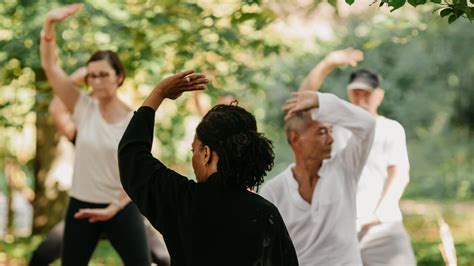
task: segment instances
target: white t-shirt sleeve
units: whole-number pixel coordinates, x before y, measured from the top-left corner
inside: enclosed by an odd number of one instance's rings
[[[272,189],[270,185],[268,184],[266,184],[262,186],[258,192],[258,194],[267,200],[273,203],[275,203],[275,198],[274,198]]]
[[[375,119],[366,111],[361,108],[340,99],[334,95],[326,93],[318,93],[319,99],[319,108],[313,109],[311,114],[314,121],[328,122],[334,125],[340,126],[350,131],[352,135],[344,149],[340,153],[336,155],[341,157],[342,166],[347,174],[354,178],[355,184],[357,183],[367,158],[373,141],[375,129]]]
[[[75,123],[77,129],[80,129],[83,124],[85,120],[91,117],[92,105],[94,104],[93,99],[89,96],[81,92],[77,101],[75,105],[74,110],[72,114],[72,117]]]
[[[393,165],[396,166],[409,167],[408,155],[407,150],[406,139],[405,132],[403,128],[399,123],[395,122],[392,129],[390,141],[387,142],[387,147],[386,151],[388,155],[388,164],[389,166]]]

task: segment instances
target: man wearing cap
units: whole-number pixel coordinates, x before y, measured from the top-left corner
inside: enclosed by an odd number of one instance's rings
[[[401,212],[398,203],[409,180],[409,163],[406,145],[405,131],[398,121],[387,118],[378,114],[378,108],[384,98],[384,92],[380,85],[381,79],[377,73],[364,69],[353,71],[349,79],[348,97],[351,102],[367,110],[376,120],[375,137],[365,166],[359,181],[357,193],[357,228],[363,265],[417,265],[409,237],[403,225]],[[318,90],[324,79],[333,69],[339,66],[349,64],[354,65],[364,57],[361,51],[349,49],[332,52],[313,69],[299,90]],[[344,148],[352,133],[340,128],[334,128],[334,138],[333,153],[336,153]]]
[[[367,158],[374,135],[375,119],[361,108],[342,100],[331,94],[308,91],[301,91],[294,94],[295,98],[288,100],[284,107],[288,113],[285,119],[286,136],[294,154],[295,163],[263,185],[259,194],[274,204],[279,210],[294,244],[299,263],[303,266],[325,265],[362,265],[355,226],[356,216],[356,200],[357,183]],[[330,156],[333,142],[332,133],[332,125],[343,127],[353,133],[345,148],[334,156]]]

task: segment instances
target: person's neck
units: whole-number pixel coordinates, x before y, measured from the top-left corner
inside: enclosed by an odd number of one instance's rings
[[[120,101],[116,95],[113,96],[105,98],[101,98],[97,99],[97,100],[99,104],[100,111],[104,114],[106,114],[113,110],[114,114],[117,110],[117,108],[120,109]]]
[[[368,109],[363,108],[370,113],[374,118],[377,118],[379,116],[378,112],[378,108],[372,109],[368,108]]]
[[[118,97],[116,96],[112,96],[110,97],[98,98],[97,100],[99,104],[100,109],[103,111],[105,111],[111,108],[119,103]]]
[[[128,111],[126,107],[118,98],[119,97],[114,96],[114,97],[98,99],[99,107],[100,112],[104,120],[109,123],[115,123],[120,121],[124,118]]]
[[[295,165],[292,169],[293,175],[295,179],[298,183],[301,190],[308,190],[313,191],[319,179],[319,175],[318,173],[322,165],[322,160],[302,159],[296,159]]]

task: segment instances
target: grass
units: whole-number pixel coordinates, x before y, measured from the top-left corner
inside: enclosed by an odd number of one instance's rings
[[[33,251],[42,240],[42,236],[34,236],[29,238],[16,239],[11,242],[0,241],[0,265],[27,265]],[[100,241],[93,255],[89,265],[93,266],[112,265],[121,265],[123,264],[119,256],[108,242],[103,240],[104,241]],[[59,259],[52,265],[60,265]]]

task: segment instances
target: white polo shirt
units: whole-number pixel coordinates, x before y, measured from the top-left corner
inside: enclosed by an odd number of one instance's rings
[[[346,147],[332,158],[324,161],[319,173],[320,178],[315,188],[311,204],[305,201],[298,192],[298,184],[291,171],[292,164],[284,171],[266,183],[262,188],[260,194],[278,207],[294,244],[300,265],[362,265],[358,244],[355,222],[356,218],[356,196],[357,182],[366,160],[373,139],[375,120],[364,110],[340,99],[333,95],[318,92],[320,105],[318,109],[311,110],[313,119],[341,126],[353,132],[353,136]]]
[[[72,185],[69,195],[79,200],[94,203],[102,203],[107,204],[119,200],[120,193],[124,191],[120,181],[117,156],[118,144],[134,112],[130,112],[121,122],[111,124],[105,121],[102,116],[99,109],[98,103],[89,96],[81,93],[74,110],[73,115],[77,130],[76,141],[76,152]]]

